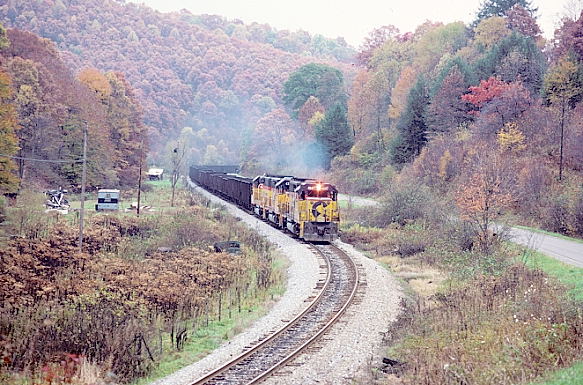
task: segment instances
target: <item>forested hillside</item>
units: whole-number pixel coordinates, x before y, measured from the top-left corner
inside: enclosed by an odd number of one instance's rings
[[[144,109],[145,123],[152,128],[153,143],[156,150],[171,137],[175,137],[184,126],[192,127],[184,134],[193,147],[190,157],[195,161],[215,163],[241,160],[240,147],[256,128],[256,123],[281,105],[282,85],[292,71],[313,60],[322,60],[339,65],[335,58],[349,60],[351,51],[341,39],[335,41],[301,32],[276,31],[265,25],[245,25],[237,21],[229,22],[219,17],[194,15],[185,10],[179,13],[163,14],[144,6],[111,0],[42,0],[26,1],[10,0],[0,7],[0,20],[8,26],[31,31],[54,41],[58,48],[67,52],[66,59],[77,71],[89,65],[104,71],[121,71],[135,89]]]
[[[359,55],[361,69],[354,81],[348,106],[348,116],[356,141],[349,155],[335,158],[334,168],[341,188],[358,193],[381,192],[388,180],[402,184],[408,182],[427,185],[440,195],[456,202],[461,213],[474,219],[481,210],[489,211],[491,217],[509,210],[522,217],[521,221],[565,233],[583,235],[583,15],[564,19],[553,40],[546,42],[542,37],[529,1],[506,1],[486,1],[472,26],[458,22],[447,24],[426,22],[411,33],[401,33],[394,27],[382,27],[372,32]]]
[[[83,131],[88,130],[88,186],[119,185],[133,185],[137,180],[140,158],[148,155],[147,141],[143,143],[140,139],[147,134],[142,118],[141,108],[135,98],[132,88],[121,73],[111,72],[103,74],[94,69],[85,69],[76,76],[61,59],[54,44],[31,33],[13,29],[6,31],[0,26],[0,36],[3,40],[0,50],[0,66],[3,112],[0,116],[2,120],[2,154],[19,157],[16,161],[3,157],[2,193],[15,193],[19,188],[20,180],[26,179],[27,188],[32,183],[76,188],[80,186]]]

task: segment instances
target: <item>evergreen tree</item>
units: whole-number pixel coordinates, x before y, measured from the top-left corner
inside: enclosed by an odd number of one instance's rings
[[[408,95],[407,102],[405,109],[401,115],[397,124],[397,128],[399,131],[399,137],[393,147],[392,154],[393,161],[396,163],[404,163],[412,161],[421,151],[427,140],[427,130],[426,113],[429,102],[427,87],[425,78],[420,76]]]
[[[516,5],[519,5],[531,13],[532,14],[537,12],[537,8],[533,8],[530,0],[485,0],[481,5],[481,7],[477,14],[476,19],[473,23],[473,26],[475,26],[481,21],[490,17],[495,16],[505,16],[507,12],[511,9]]]
[[[519,77],[532,94],[537,94],[540,90],[542,86],[543,78],[547,65],[545,57],[532,38],[514,32],[494,46],[479,60],[474,64],[474,71],[479,79],[486,79],[492,76],[497,76],[506,82],[511,82],[516,81]]]
[[[336,156],[346,154],[351,148],[353,144],[353,138],[347,120],[346,109],[342,104],[338,103],[326,113],[325,117],[317,124],[315,132],[317,141],[321,143],[327,154],[327,166],[329,166],[331,159]]]

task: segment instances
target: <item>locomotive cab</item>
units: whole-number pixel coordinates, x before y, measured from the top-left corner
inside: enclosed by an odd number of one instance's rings
[[[296,210],[299,226],[299,237],[309,241],[332,241],[336,239],[338,232],[339,215],[337,199],[338,191],[332,184],[315,181],[307,181],[298,185],[295,189],[297,199]]]

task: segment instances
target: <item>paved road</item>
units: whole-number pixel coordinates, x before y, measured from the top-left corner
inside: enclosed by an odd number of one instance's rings
[[[340,194],[342,193],[338,194],[338,199],[347,201],[355,205],[356,206],[362,206],[360,207],[369,206],[375,206],[379,204],[379,202],[373,199],[356,196],[352,196],[345,194]]]
[[[509,230],[512,241],[519,244],[525,245],[568,264],[583,268],[583,243],[579,243],[559,238],[544,234],[516,228],[512,228]]]
[[[544,254],[555,258],[567,264],[583,268],[583,243],[579,243],[540,233],[512,227],[508,230],[512,241],[519,244],[527,246]],[[373,206],[379,203],[373,199],[339,194],[339,199],[344,200],[349,200],[359,206]]]

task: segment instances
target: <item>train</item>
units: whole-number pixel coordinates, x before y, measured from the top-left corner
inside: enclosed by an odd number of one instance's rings
[[[253,178],[249,178],[239,175],[239,170],[237,166],[227,166],[196,165],[190,167],[189,174],[191,181],[212,193],[234,203],[238,206],[273,224],[279,228],[290,232],[299,238],[309,242],[333,242],[338,236],[340,217],[338,202],[338,191],[333,184],[310,178],[299,178],[289,175],[276,175],[266,174]]]

